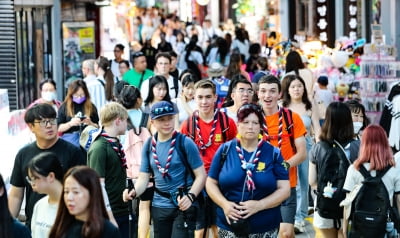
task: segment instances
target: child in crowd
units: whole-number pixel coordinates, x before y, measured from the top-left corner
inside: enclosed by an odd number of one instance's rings
[[[322,125],[325,119],[325,115],[326,109],[330,103],[334,101],[334,99],[332,91],[327,88],[329,81],[328,82],[328,77],[324,75],[322,75],[318,77],[317,82],[318,86],[314,94],[314,99],[318,108],[319,115],[320,121],[320,125]]]
[[[32,237],[35,238],[47,238],[49,234],[50,230],[54,223],[56,217],[59,201],[61,197],[62,189],[63,170],[60,162],[56,154],[52,152],[42,152],[32,159],[28,165],[28,175],[26,178],[35,192],[42,194],[47,194],[47,196],[43,197],[35,204],[32,217],[31,225]]]

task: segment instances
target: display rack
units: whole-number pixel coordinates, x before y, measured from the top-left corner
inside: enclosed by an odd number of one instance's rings
[[[396,72],[399,68],[400,62],[396,60],[396,50],[394,47],[385,45],[379,46],[369,44],[365,46],[365,54],[361,58],[360,68],[361,72],[359,80],[360,84],[360,95],[362,103],[365,107],[367,116],[368,116],[372,123],[379,123],[382,111],[385,105],[386,99],[393,84],[400,81],[400,78],[396,78]]]

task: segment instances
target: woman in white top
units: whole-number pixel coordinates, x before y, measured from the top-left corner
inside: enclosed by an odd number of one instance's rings
[[[32,190],[38,193],[48,195],[41,199],[35,204],[32,217],[31,225],[32,237],[35,238],[47,238],[56,218],[59,200],[60,200],[63,187],[62,185],[63,171],[61,164],[56,154],[49,152],[42,152],[31,160],[27,166],[28,172],[27,181],[32,186]]]
[[[348,168],[348,169],[343,189],[350,192],[357,184],[361,184],[364,180],[364,178],[360,171],[362,165],[366,170],[370,172],[371,176],[376,176],[377,172],[382,171],[389,167],[391,168],[383,175],[382,180],[387,190],[391,203],[396,202],[399,209],[400,207],[400,183],[399,168],[395,166],[395,162],[391,148],[389,145],[386,133],[382,127],[378,125],[370,125],[363,131],[358,159]],[[394,193],[396,201],[392,200]],[[343,227],[346,228],[346,222]],[[372,197],[370,202],[373,202]]]
[[[190,69],[186,69],[188,70],[183,71],[181,75],[179,80],[182,82],[182,92],[179,97],[176,98],[172,100],[177,106],[177,107],[179,111],[179,126],[185,120],[192,115],[193,111],[197,109],[197,105],[194,100],[194,85],[198,80],[197,78]]]

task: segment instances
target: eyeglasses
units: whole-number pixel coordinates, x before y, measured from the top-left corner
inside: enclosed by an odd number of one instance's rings
[[[238,110],[238,114],[244,110],[249,110],[247,109],[253,110],[258,112],[262,112],[262,108],[259,105],[251,103],[249,103],[242,105]]]
[[[174,108],[170,106],[164,106],[166,107],[154,108],[156,109],[152,110],[152,114],[157,115],[159,115],[165,113],[174,112]]]
[[[36,121],[33,123],[37,123],[42,127],[47,127],[48,124],[53,125],[57,125],[57,118],[53,118],[55,119],[42,120],[40,121]]]
[[[121,50],[114,50],[114,52],[121,52]]]
[[[26,176],[25,178],[26,180],[30,185],[35,184],[36,180],[40,178],[37,177],[35,177],[31,178],[33,179],[29,178],[29,176]]]
[[[250,95],[254,94],[254,90],[250,88],[246,89],[244,88],[240,88],[235,90],[237,91],[235,92],[239,92],[241,94],[245,94],[243,93],[248,92],[246,93]]]

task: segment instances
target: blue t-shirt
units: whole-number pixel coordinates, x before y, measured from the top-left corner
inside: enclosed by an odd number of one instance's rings
[[[260,200],[273,193],[277,188],[277,180],[288,180],[288,171],[282,166],[283,158],[279,150],[266,142],[263,143],[261,149],[261,156],[253,172],[252,177],[256,187],[255,191],[248,191],[245,182],[246,171],[241,168],[241,162],[236,150],[237,140],[235,139],[226,143],[220,147],[215,155],[210,168],[208,176],[218,181],[221,192],[227,200],[237,202],[251,200]],[[251,229],[251,233],[259,233],[266,232],[279,227],[281,219],[280,206],[261,211],[253,215],[249,219]],[[230,229],[222,208],[217,207],[217,226],[229,231]],[[220,162],[221,156],[224,146],[230,145],[226,160],[223,164],[222,169]],[[246,161],[248,161],[253,153],[243,150]]]
[[[191,176],[190,171],[186,171],[186,167],[179,156],[188,155],[187,160],[192,170],[196,169],[203,165],[197,146],[191,139],[182,134],[178,133],[177,136],[177,140],[168,171],[169,176],[163,177],[156,166],[151,151],[149,154],[149,143],[151,143],[151,138],[145,142],[142,152],[142,158],[140,172],[151,173],[153,170],[154,174],[155,184],[159,191],[171,193],[176,193],[179,187],[185,186],[190,186],[193,184],[193,180]],[[172,138],[170,140],[163,142],[156,141],[156,150],[158,159],[162,167],[165,168],[168,154]],[[176,208],[176,205],[168,198],[162,196],[155,191],[151,206],[163,208]],[[178,152],[179,148],[184,148],[187,152]],[[179,140],[183,145],[183,146],[178,145]],[[182,137],[181,140],[178,139],[178,136]]]
[[[270,75],[270,72],[268,71],[259,71],[253,76],[252,81],[252,83],[258,83],[261,78],[261,77],[265,76]]]

